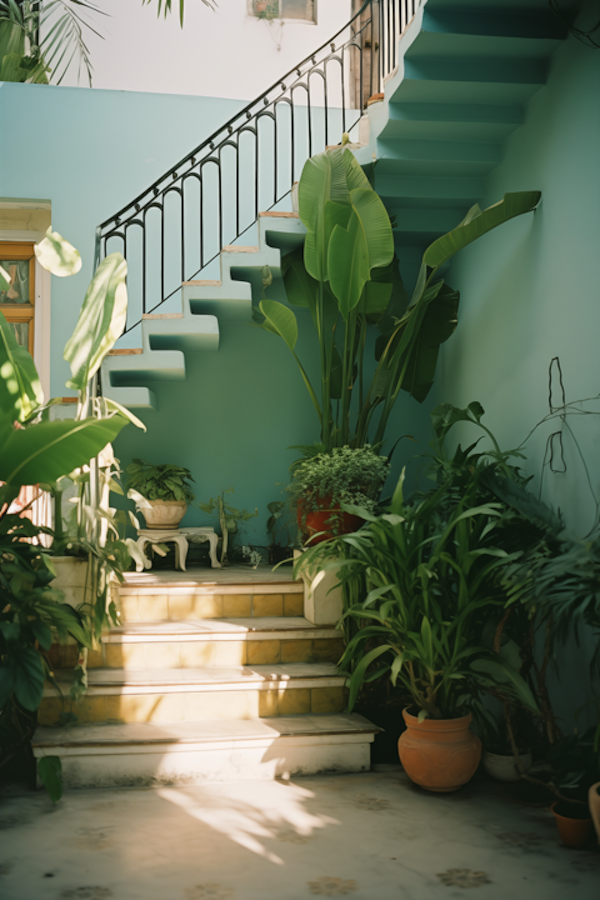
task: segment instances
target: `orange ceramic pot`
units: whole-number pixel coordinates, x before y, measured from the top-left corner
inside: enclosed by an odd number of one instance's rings
[[[556,802],[552,804],[551,809],[555,817],[559,834],[564,844],[569,847],[574,848],[581,848],[586,844],[592,829],[592,821],[585,807],[580,807],[583,811],[580,818],[573,818],[569,813],[573,812],[577,814],[579,809],[572,810],[568,809],[563,809],[564,804],[560,802]]]
[[[401,764],[412,781],[427,790],[438,792],[448,792],[457,790],[471,779],[479,764],[482,750],[480,740],[468,729],[472,719],[471,713],[456,719],[435,719],[427,718],[420,722],[405,709],[402,714],[408,729],[399,738],[398,747]]]
[[[318,510],[309,511],[304,514],[302,502],[298,500],[297,512],[298,526],[301,532],[304,526],[303,519],[305,518],[305,530],[310,540],[310,547],[329,539],[334,536],[351,533],[357,530],[365,521],[359,517],[341,510],[339,506],[331,506],[331,496],[318,499]],[[332,514],[336,514],[335,521],[335,529],[331,530],[334,524],[330,521]],[[319,537],[312,537],[318,533]]]

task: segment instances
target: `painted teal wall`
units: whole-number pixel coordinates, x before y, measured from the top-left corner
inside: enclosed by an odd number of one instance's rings
[[[569,38],[551,59],[547,85],[530,102],[524,125],[506,143],[503,162],[488,179],[486,206],[500,199],[506,191],[541,189],[543,202],[534,214],[512,221],[491,233],[456,257],[447,280],[462,291],[458,330],[443,349],[437,382],[442,399],[463,406],[477,398],[486,410],[486,420],[504,448],[516,447],[548,412],[548,375],[551,358],[559,356],[568,402],[600,394],[600,290],[598,284],[598,262],[600,246],[600,54]],[[563,427],[566,473],[557,475],[545,470],[542,496],[556,508],[560,508],[572,533],[584,535],[593,523],[595,511],[584,468],[571,433]],[[573,644],[562,657],[564,677],[557,687],[561,715],[572,723],[573,708],[583,701],[578,687],[590,683],[585,660],[592,646],[589,635],[583,635],[583,654]],[[593,490],[600,495],[598,448],[600,444],[600,416],[568,418],[588,466]],[[540,428],[526,446],[527,459],[522,468],[535,476],[532,486],[539,489],[546,439],[560,425],[556,421]],[[587,406],[600,412],[600,402]]]
[[[486,421],[506,448],[518,445],[537,422],[548,413],[548,372],[552,357],[560,357],[568,402],[600,393],[600,290],[598,286],[598,250],[600,243],[600,117],[597,110],[600,93],[600,55],[571,38],[552,56],[547,85],[530,102],[524,126],[517,130],[506,143],[503,162],[488,179],[485,206],[497,201],[508,191],[539,189],[543,199],[536,213],[508,222],[456,256],[447,280],[461,289],[460,323],[454,336],[442,349],[442,362],[437,379],[444,399],[461,406],[477,398],[486,408]],[[546,476],[547,498],[562,508],[572,529],[584,533],[590,527],[593,510],[585,500],[587,491],[582,485],[582,474],[569,444],[567,451],[568,472],[563,478]],[[589,464],[595,489],[600,488],[595,443],[600,432],[597,419],[574,425]],[[528,471],[538,474],[548,429],[540,429],[540,436],[529,444]]]
[[[51,391],[54,396],[68,393],[64,386],[70,370],[62,358],[62,350],[74,326],[92,271],[95,231],[96,226],[118,210],[209,135],[244,105],[242,101],[186,96],[4,83],[0,83],[0,200],[17,198],[52,201],[52,227],[73,243],[82,253],[83,265],[80,274],[67,279],[52,279]]]
[[[92,270],[95,228],[231,117],[242,103],[208,98],[26,85],[0,84],[0,198],[50,199],[52,206],[52,226],[82,251],[83,270],[71,279],[52,279],[51,392],[55,397],[70,393],[63,386],[70,372],[62,357],[63,347],[73,328]],[[259,510],[260,516],[246,525],[245,541],[266,545],[267,502],[281,498],[282,485],[289,480],[288,466],[298,454],[287,447],[315,442],[320,434],[316,415],[290,353],[280,340],[248,324],[221,322],[221,341],[218,353],[186,353],[187,381],[153,383],[160,411],[141,414],[148,430],[145,434],[128,425],[114,446],[124,467],[137,455],[157,463],[172,462],[188,467],[195,477],[197,500],[204,501],[229,487],[234,487],[233,505]],[[403,433],[413,433],[411,409],[418,406],[406,396],[390,429],[390,442]],[[298,350],[310,373],[317,377],[315,347],[301,331]],[[192,507],[185,518],[186,525],[206,524],[206,516]],[[398,453],[395,474],[404,458],[412,456],[414,445],[403,442]],[[269,290],[270,298],[285,300],[280,281]],[[242,243],[257,243],[251,231]]]

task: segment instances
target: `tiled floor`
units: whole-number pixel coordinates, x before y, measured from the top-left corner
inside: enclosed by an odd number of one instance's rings
[[[0,897],[4,900],[294,900],[344,896],[358,900],[437,900],[466,897],[481,900],[597,900],[600,896],[600,850],[592,842],[586,850],[569,850],[560,844],[551,813],[545,808],[520,805],[505,788],[480,778],[453,795],[433,795],[412,786],[400,768],[390,767],[383,771],[357,775],[299,778],[290,783],[272,782],[136,790],[71,792],[55,808],[43,793],[0,799]]]

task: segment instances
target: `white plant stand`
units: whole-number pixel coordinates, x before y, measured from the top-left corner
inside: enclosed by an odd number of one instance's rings
[[[178,569],[186,571],[186,561],[188,549],[188,542],[198,543],[208,541],[210,545],[210,551],[211,567],[216,568],[222,567],[216,556],[219,538],[212,528],[191,527],[179,529],[139,529],[137,544],[144,558],[144,568],[149,570],[152,566],[152,559],[145,556],[145,550],[148,545],[155,547],[159,555],[163,555],[157,545],[171,542],[175,544],[175,564]],[[139,563],[136,567],[141,572]]]

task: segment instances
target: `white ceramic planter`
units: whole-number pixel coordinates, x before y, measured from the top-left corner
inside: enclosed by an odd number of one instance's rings
[[[184,501],[175,501],[153,500],[146,502],[150,504],[150,508],[144,507],[140,509],[145,520],[147,528],[152,530],[156,529],[160,530],[177,529],[187,510],[187,503]]]
[[[505,755],[495,754],[488,751],[484,751],[482,756],[483,766],[485,770],[489,775],[497,780],[505,782],[516,782],[520,780],[520,776],[513,755]],[[531,753],[521,753],[520,759],[526,771],[532,766],[532,758]]]
[[[338,583],[337,574],[333,572],[325,572],[321,570],[310,574],[303,572],[301,576],[304,586],[304,616],[314,625],[330,625],[338,622],[343,612],[343,605],[342,590]],[[303,551],[295,549],[294,554],[294,559],[298,558]]]

